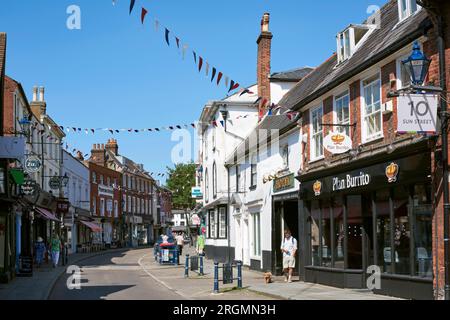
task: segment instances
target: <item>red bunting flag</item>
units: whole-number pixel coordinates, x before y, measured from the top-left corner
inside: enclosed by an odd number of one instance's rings
[[[240,96],[244,95],[245,94],[255,94],[253,92],[248,89],[244,89],[241,93]]]
[[[217,80],[217,84],[218,86],[222,78],[223,74],[222,72],[219,72]]]
[[[201,71],[203,64],[203,59],[200,55],[199,60],[199,73]]]
[[[146,16],[148,12],[144,7],[142,7],[141,18],[141,23],[144,24],[144,21]]]
[[[239,83],[235,83],[234,80],[231,80],[231,83],[230,88],[228,92],[230,92],[236,89],[240,86]]]

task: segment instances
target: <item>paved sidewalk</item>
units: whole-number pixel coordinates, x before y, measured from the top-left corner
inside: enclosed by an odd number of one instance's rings
[[[0,300],[46,300],[58,278],[65,272],[68,265],[74,265],[81,261],[94,256],[115,252],[131,250],[126,248],[116,249],[102,251],[94,253],[77,253],[69,255],[68,260],[68,264],[65,266],[61,266],[61,261],[57,268],[53,268],[50,261],[47,266],[45,264],[38,269],[34,268],[32,277],[17,277],[7,284],[0,284]]]
[[[243,287],[248,291],[257,293],[264,297],[287,300],[400,300],[400,299],[387,296],[373,294],[370,290],[343,289],[316,284],[297,281],[290,283],[284,283],[284,277],[273,277],[274,282],[270,284],[265,284],[262,273],[243,268]],[[182,294],[194,297],[199,297],[207,293],[211,294],[213,289],[214,269],[213,261],[204,259],[204,268],[205,276],[201,277],[190,271],[188,280],[183,278],[184,266],[185,259],[184,254],[187,253],[195,255],[192,248],[186,248],[179,267],[161,266],[154,262],[147,265],[152,273],[167,284],[172,287]],[[232,289],[233,285],[225,286],[218,284],[222,292]],[[218,277],[222,277],[220,268]]]

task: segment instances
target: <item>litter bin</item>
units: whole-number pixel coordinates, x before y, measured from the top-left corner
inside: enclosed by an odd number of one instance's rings
[[[178,251],[177,247],[175,243],[161,243],[158,250],[159,262],[161,264],[167,264],[178,265]]]

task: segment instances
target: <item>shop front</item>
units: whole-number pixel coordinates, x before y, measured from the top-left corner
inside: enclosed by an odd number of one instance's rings
[[[432,226],[431,153],[426,149],[420,153],[409,155],[391,154],[353,162],[334,168],[304,174],[297,178],[301,182],[299,208],[299,226],[302,236],[300,242],[300,277],[306,281],[344,288],[367,288],[367,279],[376,271],[380,272],[381,286],[374,289],[375,293],[415,299],[433,299]]]

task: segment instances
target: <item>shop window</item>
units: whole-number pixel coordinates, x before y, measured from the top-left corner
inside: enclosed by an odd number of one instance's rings
[[[103,198],[101,198],[100,201],[100,216],[105,216],[105,202]]]
[[[359,270],[362,269],[362,235],[363,231],[362,224],[362,197],[359,195],[348,195],[347,198],[347,210],[348,214],[347,227],[347,253],[348,269],[355,269]]]
[[[376,230],[377,256],[377,263],[383,273],[390,273],[392,269],[391,245],[390,236],[391,225],[390,212],[390,197],[389,190],[385,189],[376,192],[375,202],[376,206]]]
[[[311,236],[311,256],[312,262],[311,260],[313,266],[320,266],[320,246],[321,242],[320,237],[320,229],[319,225],[320,221],[320,206],[319,201],[313,201],[311,204],[310,234]]]
[[[410,246],[411,234],[410,221],[408,211],[409,191],[407,187],[401,186],[394,189],[394,242],[396,261],[395,270],[395,274],[410,275]]]
[[[331,232],[331,220],[330,203],[326,202],[326,203],[322,202],[321,219],[321,226],[320,226],[322,242],[321,243],[321,265],[325,267],[332,267],[332,255]]]
[[[215,210],[210,210],[209,213],[209,228],[210,234],[209,232],[209,237],[214,239],[217,238],[217,231],[216,214]]]
[[[414,185],[414,192],[412,208],[412,215],[414,218],[414,248],[415,246],[414,255],[414,275],[421,277],[432,278],[433,274],[432,269],[432,210],[431,185]]]
[[[222,239],[226,239],[227,237],[227,219],[226,208],[224,207],[220,207],[219,210],[219,217],[218,221],[219,225],[219,238]]]
[[[332,208],[331,208],[333,216],[334,221],[334,234],[333,232],[334,240],[334,268],[344,269],[344,241],[345,237],[344,214],[344,206],[342,197],[334,199],[332,203]]]

